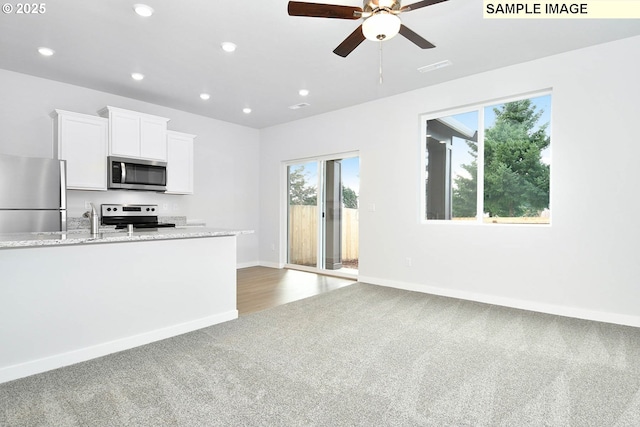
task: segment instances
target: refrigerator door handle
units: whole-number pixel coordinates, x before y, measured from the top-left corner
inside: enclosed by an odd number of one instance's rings
[[[60,212],[61,226],[61,228],[60,226],[62,232],[67,232],[67,211],[65,210],[61,210]]]
[[[61,191],[60,200],[60,207],[63,211],[67,209],[67,201],[66,195],[67,187],[66,164],[66,160],[60,160],[60,193]],[[66,226],[64,229],[66,230]],[[66,217],[65,222],[66,224]]]

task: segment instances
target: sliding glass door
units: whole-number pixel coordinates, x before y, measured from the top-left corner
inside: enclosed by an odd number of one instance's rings
[[[318,226],[319,222],[318,195],[319,182],[318,177],[319,162],[315,161],[287,165],[288,187],[288,255],[287,263],[300,266],[313,267],[318,267]]]
[[[356,153],[337,157],[327,157],[288,163],[287,168],[287,263],[290,267],[317,270],[336,271],[342,273],[357,273],[358,259],[358,223],[359,161]]]

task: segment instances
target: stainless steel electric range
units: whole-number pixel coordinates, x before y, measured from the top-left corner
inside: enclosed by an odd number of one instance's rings
[[[174,223],[160,223],[158,220],[158,206],[151,204],[141,205],[133,204],[103,204],[101,207],[101,221],[102,225],[115,225],[117,230],[126,228],[129,224],[133,225],[134,229],[153,229],[171,227],[175,227]]]

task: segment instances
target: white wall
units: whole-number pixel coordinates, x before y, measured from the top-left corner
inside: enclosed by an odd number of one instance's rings
[[[84,201],[91,201],[98,204],[135,202],[167,204],[169,209],[160,211],[161,216],[185,216],[189,219],[202,219],[211,227],[257,230],[255,234],[238,236],[238,265],[252,265],[258,261],[258,170],[259,134],[257,130],[220,121],[189,113],[107,93],[8,71],[0,70],[0,153],[36,157],[53,157],[53,120],[50,115],[55,108],[87,114],[97,115],[97,111],[108,105],[124,108],[169,118],[168,129],[197,135],[194,146],[194,195],[167,195],[147,192],[113,191],[102,192],[69,190],[68,194],[69,216],[80,216],[84,211]]]
[[[260,210],[260,261],[267,266],[284,262],[284,234],[281,226],[283,177],[282,161],[359,149],[361,158],[360,225],[360,279],[364,281],[555,313],[640,326],[640,263],[638,257],[640,198],[637,167],[640,157],[637,123],[640,118],[640,86],[636,75],[640,65],[640,37],[635,37],[488,72],[261,131]],[[550,88],[552,92],[552,226],[484,226],[442,223],[420,224],[420,115]],[[406,266],[406,257],[413,258],[412,267]],[[375,203],[376,211],[367,209]]]

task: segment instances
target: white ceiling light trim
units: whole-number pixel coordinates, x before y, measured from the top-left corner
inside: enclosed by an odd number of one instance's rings
[[[233,52],[237,49],[237,45],[231,42],[223,42],[222,44],[221,42],[221,47],[225,52],[229,52],[229,53]]]
[[[400,19],[396,15],[383,11],[381,11],[366,19],[362,25],[362,30],[363,34],[367,39],[375,41],[387,40],[397,35],[400,29],[401,23]]]
[[[134,80],[139,81],[143,80],[145,76],[144,75],[140,73],[135,72],[131,74],[131,76]]]
[[[244,108],[242,109],[244,110],[242,110],[244,114],[249,114],[253,111],[251,110],[253,109],[246,107]]]
[[[204,100],[209,100],[210,98],[210,94],[206,93],[201,93],[200,96],[201,99]]]
[[[139,15],[143,17],[149,17],[154,13],[154,9],[147,5],[143,4],[135,4],[133,7],[134,11]]]
[[[299,95],[302,96],[308,96],[309,94],[309,90],[305,89],[300,89],[299,91]]]
[[[39,46],[38,51],[42,56],[52,56],[55,52],[53,49],[45,47],[40,47]]]

